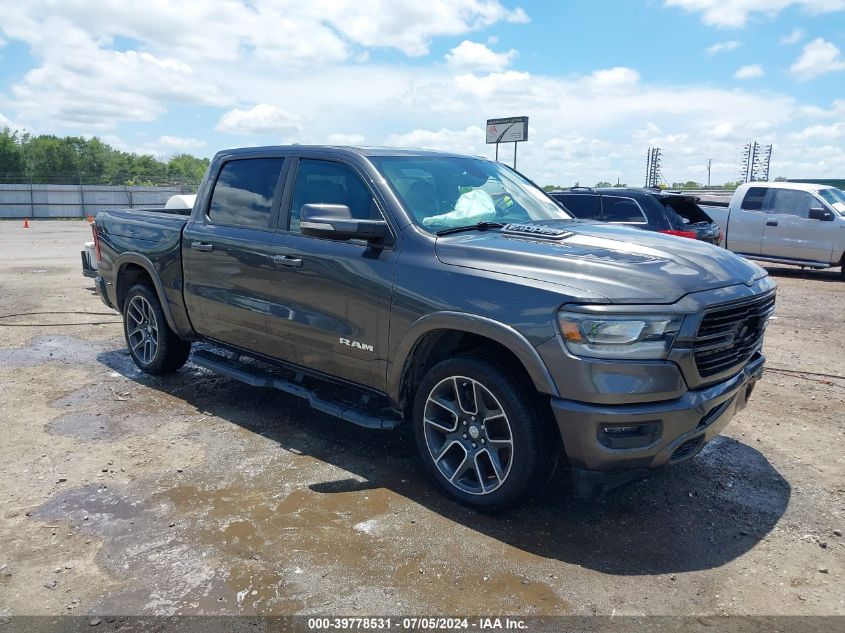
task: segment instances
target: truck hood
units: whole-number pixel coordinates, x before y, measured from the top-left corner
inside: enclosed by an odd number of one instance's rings
[[[511,275],[578,289],[602,296],[613,303],[670,304],[690,293],[743,283],[749,285],[768,274],[760,267],[722,248],[691,239],[601,223],[552,221],[536,223],[528,226],[567,232],[564,237],[553,239],[528,232],[471,231],[438,237],[435,247],[436,257],[445,264]]]

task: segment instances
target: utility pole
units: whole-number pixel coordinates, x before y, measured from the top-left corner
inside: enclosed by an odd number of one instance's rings
[[[712,158],[708,158],[707,165],[707,187],[709,188],[711,184],[711,172]]]

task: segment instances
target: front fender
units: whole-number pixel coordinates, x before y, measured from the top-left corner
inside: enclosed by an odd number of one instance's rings
[[[510,326],[489,318],[466,313],[444,311],[423,316],[412,325],[400,343],[388,368],[387,386],[389,396],[395,401],[399,401],[403,376],[407,362],[419,341],[428,333],[437,330],[452,330],[470,333],[485,337],[505,346],[517,356],[539,392],[553,396],[559,396],[557,389],[547,368],[536,350],[522,334]]]

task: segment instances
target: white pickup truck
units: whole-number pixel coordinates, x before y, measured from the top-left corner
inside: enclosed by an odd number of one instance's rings
[[[845,193],[839,189],[826,185],[786,182],[752,182],[739,186],[726,207],[701,200],[700,205],[719,225],[723,234],[722,246],[749,259],[775,263],[782,263],[818,269],[845,265]],[[845,266],[841,277],[845,281]]]

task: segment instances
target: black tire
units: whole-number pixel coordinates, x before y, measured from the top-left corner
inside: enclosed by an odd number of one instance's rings
[[[139,284],[130,288],[124,301],[123,308],[124,334],[129,352],[137,367],[146,373],[157,375],[175,372],[185,364],[190,353],[191,345],[179,337],[168,325],[156,292],[147,285]]]
[[[549,479],[549,470],[556,462],[551,455],[555,447],[547,435],[547,421],[541,413],[536,396],[494,362],[483,357],[467,355],[454,357],[438,363],[426,373],[419,385],[414,399],[413,418],[415,438],[420,455],[427,469],[444,492],[453,499],[474,509],[486,511],[498,510],[536,494]],[[453,391],[457,402],[448,407],[444,406]],[[505,426],[510,434],[511,446],[507,447]],[[480,393],[481,407],[477,405],[475,393]],[[504,419],[493,415],[498,411],[504,412]],[[465,467],[475,472],[459,474]],[[471,457],[473,465],[469,466],[465,460]],[[469,414],[474,408],[476,416]],[[454,424],[455,430],[447,432]]]

